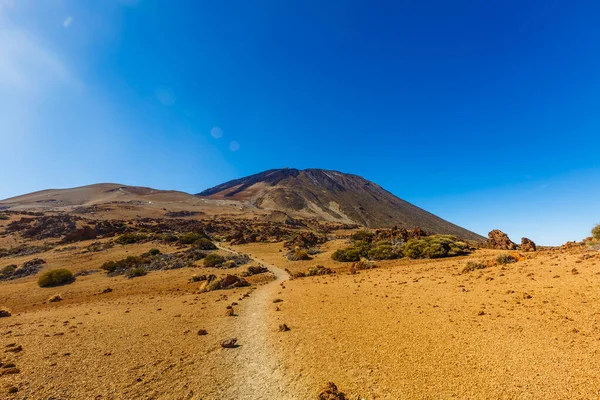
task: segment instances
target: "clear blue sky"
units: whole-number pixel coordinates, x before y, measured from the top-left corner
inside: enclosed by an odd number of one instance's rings
[[[224,181],[266,169],[284,167],[333,169],[362,175],[407,200],[483,235],[495,227],[507,231],[515,241],[526,235],[543,244],[557,244],[587,236],[591,227],[600,221],[600,7],[597,1],[291,1],[23,0],[0,0],[0,146],[3,164],[0,198],[52,187],[69,187],[105,181],[195,192]]]

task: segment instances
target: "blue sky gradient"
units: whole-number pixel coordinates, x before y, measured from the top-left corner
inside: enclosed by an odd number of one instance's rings
[[[404,199],[483,235],[497,227],[518,241],[523,235],[545,245],[583,239],[600,219],[600,59],[600,3],[589,1],[454,1],[312,1],[0,0],[0,136],[4,167],[0,188],[0,199],[45,188],[69,187],[99,182],[115,182],[195,193],[224,181],[268,169],[283,167],[334,169],[364,176]]]

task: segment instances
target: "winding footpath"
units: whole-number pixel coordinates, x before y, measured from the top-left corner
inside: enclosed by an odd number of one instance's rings
[[[290,393],[282,374],[282,366],[269,339],[270,335],[278,329],[269,318],[269,310],[274,307],[273,302],[281,288],[280,284],[289,279],[289,274],[284,270],[273,265],[266,264],[261,260],[251,257],[255,261],[267,267],[274,274],[275,280],[254,289],[249,297],[244,300],[243,310],[236,319],[233,332],[240,346],[235,349],[228,350],[227,356],[231,358],[233,384],[226,386],[222,399],[296,399],[294,395]],[[235,254],[239,253],[226,247],[220,247],[220,249]]]

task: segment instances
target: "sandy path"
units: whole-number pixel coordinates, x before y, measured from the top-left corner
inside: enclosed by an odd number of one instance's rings
[[[266,264],[261,260],[252,257],[253,260],[266,266],[274,274],[275,279],[267,284],[257,287],[244,302],[243,308],[235,320],[232,335],[238,339],[239,348],[233,349],[224,349],[233,375],[232,384],[227,387],[226,392],[221,394],[228,399],[292,399],[297,398],[291,392],[282,373],[282,364],[278,358],[269,337],[276,332],[278,328],[269,316],[270,308],[275,308],[273,301],[281,290],[280,284],[289,279],[288,273],[282,269],[275,266]],[[221,249],[233,253],[237,252],[221,246]]]

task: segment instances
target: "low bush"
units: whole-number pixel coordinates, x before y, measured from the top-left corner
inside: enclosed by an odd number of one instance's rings
[[[189,281],[190,283],[199,282],[205,281],[209,279],[207,275],[193,275],[190,279]]]
[[[298,261],[311,260],[312,258],[306,250],[301,249],[297,248],[297,249],[291,251],[286,254],[288,260],[291,261]]]
[[[131,244],[137,243],[142,241],[148,239],[148,236],[144,234],[140,233],[127,233],[121,235],[115,239],[115,242],[122,245]]]
[[[10,217],[4,214],[0,214],[0,220],[8,220],[9,218]]]
[[[404,255],[412,259],[427,258],[439,258],[467,254],[467,245],[463,242],[459,241],[456,237],[449,235],[433,235],[420,238],[421,239],[410,239],[404,247],[403,251]]]
[[[486,265],[482,263],[473,261],[468,261],[465,266],[462,270],[461,273],[463,274],[477,270],[486,268]]]
[[[139,277],[147,275],[147,271],[144,269],[140,267],[136,267],[128,270],[126,274],[126,277],[130,279],[132,278]]]
[[[517,259],[513,256],[509,254],[501,254],[496,257],[496,262],[499,264],[508,264],[517,262]]]
[[[401,258],[403,257],[403,253],[401,247],[395,247],[388,243],[380,243],[373,247],[369,250],[368,255],[369,259],[376,260],[389,260]]]
[[[148,253],[149,255],[153,256],[161,254],[161,251],[159,249],[153,248],[148,251]]]
[[[202,250],[215,250],[218,248],[217,247],[213,242],[206,238],[203,237],[193,242],[192,246],[195,248]]]
[[[179,240],[180,243],[190,245],[203,238],[205,238],[205,236],[201,234],[194,232],[188,232],[183,235]]]
[[[53,287],[62,285],[69,284],[75,281],[73,274],[69,270],[65,269],[53,269],[55,270],[50,270],[41,275],[37,282],[40,287]]]
[[[258,274],[264,273],[269,271],[266,267],[260,266],[249,266],[246,271],[242,273],[242,276],[246,277]]]
[[[124,270],[136,267],[142,264],[147,261],[144,257],[138,256],[128,256],[122,260],[114,261],[109,261],[103,264],[100,268],[110,273],[112,273],[118,270]]]
[[[351,266],[350,271],[351,274],[355,274],[362,270],[366,270],[376,268],[376,265],[372,262],[364,258],[361,258],[361,260],[357,262],[356,262]]]
[[[172,243],[178,241],[179,239],[175,234],[169,233],[163,233],[165,234],[161,234],[160,239],[161,240],[166,243]]]
[[[362,257],[367,257],[371,247],[369,243],[363,241],[359,241],[346,248],[336,250],[331,256],[333,260],[344,262],[352,262],[359,261]]]
[[[315,276],[333,274],[333,271],[329,268],[322,266],[318,266],[312,267],[307,270],[306,276]]]
[[[600,223],[593,228],[591,234],[592,232],[592,237],[596,240],[600,241]]]
[[[370,242],[374,239],[374,234],[371,232],[367,230],[360,230],[351,235],[351,239],[355,241],[361,241]]]
[[[224,263],[225,262],[225,258],[218,254],[213,254],[215,253],[211,254],[210,254],[205,257],[203,262],[205,267],[217,267]]]

